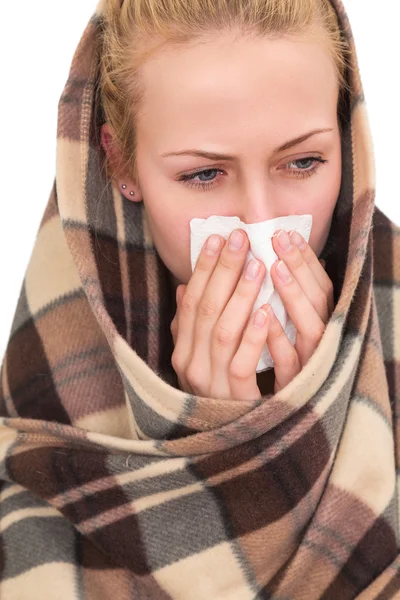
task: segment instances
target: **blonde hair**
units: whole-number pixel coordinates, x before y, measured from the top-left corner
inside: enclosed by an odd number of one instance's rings
[[[341,134],[343,113],[341,107],[349,87],[346,78],[346,70],[349,66],[349,46],[340,28],[335,10],[329,0],[104,0],[104,8],[100,22],[98,99],[102,107],[104,120],[112,127],[115,135],[114,144],[121,158],[119,165],[113,169],[104,154],[104,168],[109,179],[123,173],[138,182],[135,127],[141,110],[144,93],[140,75],[140,68],[150,56],[164,47],[172,47],[214,38],[216,32],[233,30],[241,36],[267,36],[272,40],[292,35],[315,39],[325,44],[332,57],[336,71],[339,85],[338,118]]]

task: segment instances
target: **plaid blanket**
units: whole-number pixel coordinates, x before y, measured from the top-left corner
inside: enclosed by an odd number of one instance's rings
[[[350,26],[341,0],[332,0],[352,49],[351,93],[347,102],[348,119],[342,136],[343,168],[342,184],[324,257],[336,292],[335,309],[316,351],[300,373],[277,394],[254,401],[219,400],[194,396],[180,391],[170,361],[173,346],[169,327],[176,309],[167,271],[157,253],[148,229],[143,203],[127,202],[116,187],[105,180],[99,136],[103,113],[95,97],[98,83],[98,43],[101,2],[86,27],[73,58],[69,76],[59,102],[56,175],[26,271],[1,370],[0,399],[0,596],[2,600],[199,599],[360,600],[400,598],[399,507],[400,310],[400,229],[374,206],[375,180],[372,146],[364,98]]]

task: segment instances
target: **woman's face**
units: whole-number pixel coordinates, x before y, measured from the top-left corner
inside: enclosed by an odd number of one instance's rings
[[[190,220],[195,217],[205,218],[211,215],[237,216],[247,224],[283,216],[312,213],[313,226],[309,243],[318,256],[326,242],[341,183],[341,147],[337,116],[338,84],[332,60],[321,44],[299,38],[280,40],[242,38],[237,41],[227,34],[208,42],[163,51],[147,62],[142,70],[145,93],[143,108],[137,127],[139,186],[153,239],[162,260],[178,282],[187,283],[191,275],[190,254]],[[306,136],[316,129],[326,129],[288,147],[290,140]],[[201,152],[228,155],[232,158],[200,156]]]

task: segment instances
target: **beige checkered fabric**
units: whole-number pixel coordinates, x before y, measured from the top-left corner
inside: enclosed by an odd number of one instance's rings
[[[400,598],[399,508],[400,304],[400,230],[374,205],[375,183],[372,144],[351,29],[341,0],[331,0],[352,48],[353,71],[342,143],[343,167],[342,184],[326,248],[327,270],[335,286],[335,308],[316,351],[300,373],[279,393],[251,402],[196,397],[179,390],[170,361],[173,347],[169,327],[176,308],[167,272],[151,239],[142,203],[129,202],[105,179],[99,135],[103,112],[95,98],[98,81],[97,38],[102,17],[100,3],[84,31],[73,58],[69,76],[59,102],[56,175],[24,278],[0,375],[0,600],[143,600],[147,599],[234,600],[331,600]]]

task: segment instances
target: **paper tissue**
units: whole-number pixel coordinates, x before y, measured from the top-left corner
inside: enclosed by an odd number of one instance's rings
[[[270,272],[272,265],[278,258],[272,247],[272,236],[280,229],[287,231],[296,230],[308,241],[310,236],[312,224],[312,214],[292,215],[250,224],[243,223],[238,216],[231,217],[212,215],[206,219],[200,218],[194,218],[190,221],[191,239],[191,266],[193,271],[199,254],[207,238],[213,234],[219,234],[226,240],[234,229],[240,228],[247,232],[250,244],[250,249],[244,265],[244,268],[252,258],[256,258],[263,262],[266,268],[266,275],[253,308],[252,313],[265,303],[269,303],[293,346],[296,339],[296,330],[279,296],[274,288]],[[265,343],[256,369],[257,373],[273,367],[273,360],[266,344]]]

